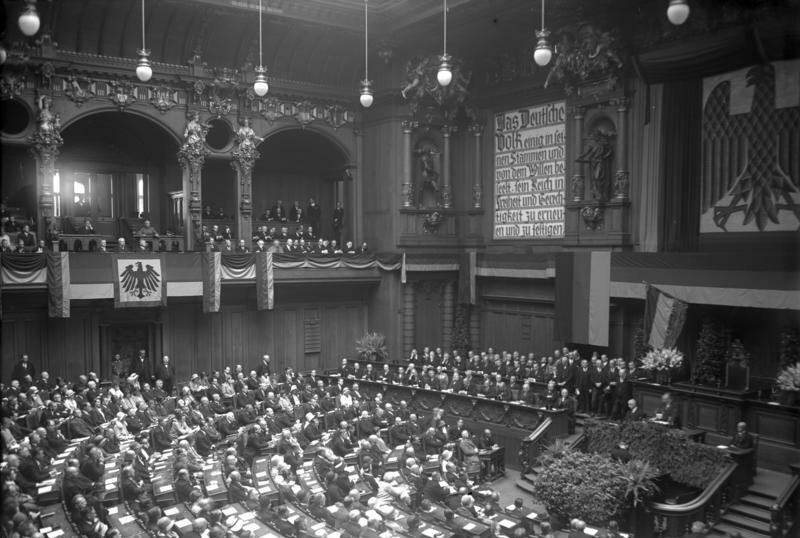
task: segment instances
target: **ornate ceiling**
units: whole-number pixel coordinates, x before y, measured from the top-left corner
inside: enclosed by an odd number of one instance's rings
[[[271,77],[336,88],[348,93],[354,90],[363,76],[363,0],[264,0],[264,61]],[[258,0],[147,0],[147,43],[153,62],[185,66],[196,56],[211,67],[251,70],[258,61]],[[603,28],[615,28],[630,47],[666,39],[681,39],[689,30],[698,33],[713,31],[701,13],[711,13],[717,20],[725,17],[746,20],[761,9],[790,10],[791,16],[774,17],[798,28],[797,0],[691,0],[692,16],[684,28],[676,29],[665,20],[666,0],[553,0],[547,3],[547,26],[552,29],[583,20],[591,20]],[[501,56],[515,55],[519,70],[536,71],[529,56],[535,43],[534,32],[540,25],[540,0],[448,0],[448,50],[462,58],[477,71],[491,69]],[[140,0],[39,0],[44,32],[49,32],[60,50],[76,52],[88,58],[99,56],[134,60],[141,45]],[[401,87],[406,63],[412,56],[433,54],[442,49],[442,0],[369,0],[371,53],[370,75],[379,90]],[[21,0],[3,1],[9,12],[4,43],[13,44],[26,41],[16,27],[16,15],[23,5]],[[385,63],[378,58],[377,49],[392,50],[392,59]]]

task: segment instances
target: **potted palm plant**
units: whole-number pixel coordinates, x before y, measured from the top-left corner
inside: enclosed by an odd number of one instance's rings
[[[355,349],[359,357],[365,360],[372,361],[386,361],[388,354],[385,337],[383,334],[375,332],[367,332],[355,342]]]

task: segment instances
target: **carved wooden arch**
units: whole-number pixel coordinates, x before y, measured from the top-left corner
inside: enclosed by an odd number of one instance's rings
[[[135,115],[151,122],[156,126],[164,130],[176,143],[176,147],[180,147],[183,142],[182,131],[178,132],[173,129],[170,124],[162,120],[157,116],[142,111],[132,107],[125,110],[125,113]],[[64,117],[62,114],[62,123],[61,132],[66,131],[70,126],[79,121],[99,113],[112,112],[118,112],[119,108],[113,104],[109,104],[78,111],[75,115]]]
[[[309,124],[304,127],[300,127],[295,123],[270,127],[262,132],[258,132],[257,125],[263,125],[263,120],[257,116],[252,116],[252,126],[258,136],[264,139],[257,146],[257,150],[272,137],[282,132],[289,131],[305,131],[312,132],[323,137],[327,141],[333,144],[341,153],[344,158],[345,163],[352,163],[355,152],[354,141],[349,144],[336,135],[343,129],[335,130],[319,125]]]

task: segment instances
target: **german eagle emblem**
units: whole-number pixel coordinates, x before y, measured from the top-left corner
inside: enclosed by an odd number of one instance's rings
[[[121,291],[138,299],[142,299],[158,292],[160,285],[160,274],[149,264],[143,268],[143,263],[138,260],[135,264],[127,265],[124,270],[120,275],[120,287]]]

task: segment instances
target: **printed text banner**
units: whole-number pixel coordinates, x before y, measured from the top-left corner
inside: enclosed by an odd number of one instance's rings
[[[494,217],[493,236],[495,240],[516,239],[559,239],[564,237],[565,161],[566,141],[565,124],[566,102],[556,102],[539,106],[500,113],[495,116],[494,193]]]

